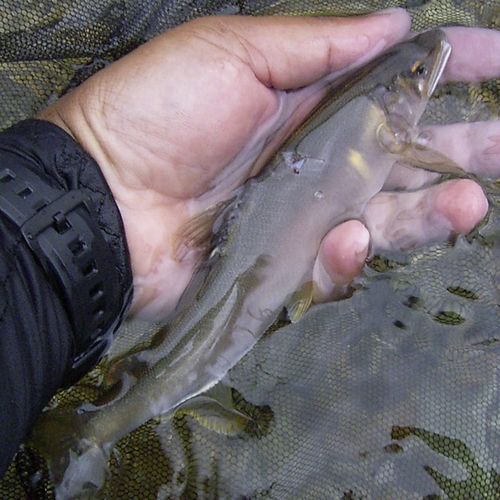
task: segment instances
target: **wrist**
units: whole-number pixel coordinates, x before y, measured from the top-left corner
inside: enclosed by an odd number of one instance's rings
[[[187,268],[185,263],[181,266],[172,259],[171,252],[172,234],[178,225],[177,218],[182,217],[185,211],[182,201],[176,204],[165,202],[165,197],[151,189],[143,188],[138,190],[134,187],[142,185],[134,179],[122,179],[111,161],[108,153],[104,149],[92,126],[95,117],[84,117],[82,109],[78,104],[77,98],[64,102],[58,101],[41,112],[37,117],[48,121],[61,128],[90,153],[99,166],[119,210],[125,231],[134,281],[134,295],[128,314],[150,321],[162,319],[173,309],[189,280],[193,266]],[[134,169],[126,169],[129,176]]]
[[[73,329],[73,369],[69,376],[72,382],[96,363],[109,342],[130,302],[132,278],[128,253],[120,214],[98,165],[80,147],[69,135],[54,124],[38,120],[27,120],[2,133],[3,164],[1,168],[7,180],[2,189],[2,216],[18,227],[56,293],[61,298]],[[78,292],[100,289],[97,301]],[[100,318],[97,322],[89,319],[88,311],[100,311]],[[74,253],[74,242],[81,242],[84,249],[81,255]],[[89,261],[93,267],[91,274],[86,277],[84,271]],[[19,193],[26,189],[28,193],[24,198]]]

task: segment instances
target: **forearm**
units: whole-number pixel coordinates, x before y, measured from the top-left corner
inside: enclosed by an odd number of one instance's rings
[[[17,216],[16,206],[9,203],[10,192],[0,198],[0,312],[0,353],[1,407],[0,416],[1,434],[0,475],[2,474],[33,421],[58,388],[75,380],[96,362],[98,354],[86,358],[86,352],[96,340],[96,332],[116,330],[118,316],[122,316],[129,302],[132,279],[128,252],[121,217],[112,195],[98,166],[71,137],[54,125],[44,121],[32,120],[18,125],[0,134],[0,178],[4,178],[4,185],[24,167],[28,169],[28,175],[34,174],[42,178],[56,198],[71,192],[88,199],[89,210],[82,206],[68,214],[67,220],[88,221],[91,244],[94,254],[90,257],[97,263],[92,281],[106,276],[101,299],[97,298],[96,306],[104,309],[103,322],[90,331],[80,313],[93,310],[92,297],[73,297],[64,287],[56,272],[33,249],[26,236],[26,225],[20,227],[13,219]],[[80,258],[78,254],[69,264],[70,269]],[[36,191],[32,194],[21,194],[28,200],[36,195]],[[44,210],[37,206],[38,214]],[[74,363],[81,358],[83,363]],[[50,238],[50,230],[45,235]]]

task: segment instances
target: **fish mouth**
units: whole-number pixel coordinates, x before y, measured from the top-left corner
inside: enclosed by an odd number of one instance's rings
[[[427,85],[427,97],[430,98],[434,91],[442,75],[447,63],[451,53],[452,49],[450,43],[444,39],[440,41],[439,46],[436,51],[436,59],[432,67],[431,73],[430,73]]]

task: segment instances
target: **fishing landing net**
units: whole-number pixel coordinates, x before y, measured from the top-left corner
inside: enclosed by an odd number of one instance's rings
[[[209,395],[210,408],[185,405],[171,417],[152,420],[121,440],[111,458],[109,479],[97,498],[112,499],[397,499],[500,499],[500,398],[499,383],[500,339],[500,188],[493,180],[483,180],[492,208],[481,227],[452,244],[445,243],[402,253],[381,253],[366,267],[361,287],[349,299],[312,308],[296,325],[276,325]],[[353,15],[401,5],[412,13],[414,29],[445,25],[500,27],[500,2],[475,0],[342,1],[310,0],[148,0],[67,0],[61,1],[0,0],[0,127],[6,127],[32,115],[101,68],[160,32],[193,18],[211,14],[262,14]],[[494,119],[500,110],[499,80],[478,84],[449,84],[439,89],[429,106],[423,121],[438,123]],[[0,484],[1,499],[53,499],[53,487],[47,477],[41,452],[35,445],[22,447]],[[76,386],[57,395],[51,406],[71,408],[96,400],[108,368],[105,361]],[[123,328],[114,353],[127,352],[152,335],[154,328],[136,323]]]

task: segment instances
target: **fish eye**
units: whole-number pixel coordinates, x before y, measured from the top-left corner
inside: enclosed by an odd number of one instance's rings
[[[424,62],[422,61],[416,61],[413,65],[411,69],[411,73],[417,76],[421,76],[425,74],[426,72],[426,67]]]

